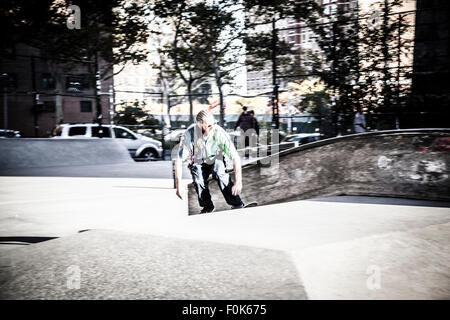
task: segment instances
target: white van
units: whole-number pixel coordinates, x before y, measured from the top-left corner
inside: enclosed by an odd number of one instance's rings
[[[124,127],[113,125],[102,125],[91,123],[81,123],[79,124],[60,124],[55,130],[53,138],[89,139],[97,139],[101,138],[110,139],[115,139],[126,146],[132,158],[136,160],[155,160],[162,157],[162,143],[154,139],[135,133]]]

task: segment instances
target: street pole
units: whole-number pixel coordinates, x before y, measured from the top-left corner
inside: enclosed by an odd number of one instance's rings
[[[98,132],[99,138],[103,138],[102,123],[103,114],[102,113],[101,103],[99,93],[101,90],[101,86],[99,70],[98,65],[98,52],[95,52],[95,64],[94,68],[95,72],[95,87],[94,92],[96,109],[97,119],[96,119],[98,123],[99,127],[99,131]]]
[[[340,109],[339,98],[337,95],[337,89],[338,81],[336,73],[336,66],[338,57],[336,52],[337,42],[336,34],[337,32],[337,22],[333,20],[332,31],[332,37],[333,41],[332,50],[332,70],[331,68],[333,79],[333,91],[332,102],[334,111],[333,114],[332,121],[334,121],[335,133],[336,136],[340,136],[340,125],[339,127]]]
[[[32,84],[33,100],[33,105],[34,125],[34,136],[37,137],[39,136],[39,131],[38,133],[39,128],[38,121],[38,108],[37,104],[38,96],[36,90],[35,69],[35,63],[34,56],[31,56],[31,80]]]
[[[4,100],[4,129],[7,130],[8,128],[8,113],[7,96],[7,90],[6,81],[4,84],[4,92],[3,96]],[[5,132],[5,137],[6,135],[6,130]]]
[[[161,134],[162,152],[162,160],[165,160],[165,126],[164,115],[163,104],[164,98],[164,94],[165,93],[161,92],[161,107],[162,105],[161,114]]]
[[[272,19],[272,80],[273,84],[272,107],[272,129],[279,129],[279,118],[278,97],[278,93],[277,72],[277,66],[276,59],[277,51],[276,53],[278,39],[276,27],[275,23],[275,19]]]
[[[288,113],[287,130],[288,134],[291,134],[292,132],[292,121],[291,104],[291,98],[290,93],[291,95],[290,86],[288,83],[288,102],[287,100],[288,106]]]
[[[113,85],[109,85],[109,104],[110,120],[110,124],[114,124],[115,109],[114,100],[114,92]]]

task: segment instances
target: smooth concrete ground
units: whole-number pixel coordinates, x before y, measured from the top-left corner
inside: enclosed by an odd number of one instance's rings
[[[383,204],[318,201],[301,201],[193,216],[187,216],[187,202],[176,198],[172,179],[53,177],[0,177],[0,288],[3,298],[58,298],[95,299],[99,298],[138,299],[200,298],[227,299],[241,298],[258,299],[450,299],[449,245],[450,241],[450,208],[442,206]],[[81,267],[81,288],[67,290],[68,275],[60,272],[68,269],[68,264]],[[219,278],[227,290],[219,291],[208,289],[216,286]],[[252,267],[242,261],[243,254],[253,258]],[[196,252],[209,259],[201,261],[196,259]],[[167,262],[165,269],[157,263],[160,259]],[[165,249],[154,252],[152,246]],[[261,290],[262,283],[271,290]],[[54,237],[59,239],[36,243]],[[170,284],[170,279],[176,279],[176,285]],[[265,277],[278,280],[265,282]],[[184,249],[193,250],[189,256]],[[34,290],[25,291],[30,284]],[[19,260],[18,267],[10,269]],[[79,233],[80,229],[92,231]],[[283,267],[276,263],[277,258]]]
[[[0,274],[1,289],[0,299],[214,299],[231,299],[235,300],[250,299],[305,299],[306,295],[291,257],[283,251],[222,244],[204,241],[196,241],[116,231],[96,230],[45,242],[14,251],[7,264],[3,263],[3,270]]]

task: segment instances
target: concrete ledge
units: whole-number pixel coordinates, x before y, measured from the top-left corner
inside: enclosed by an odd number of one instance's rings
[[[243,167],[243,202],[255,201],[262,205],[323,196],[344,195],[364,195],[398,197],[429,200],[450,201],[450,129],[415,129],[411,130],[380,131],[346,136],[319,141],[281,152],[264,160],[269,165],[261,165],[261,161],[250,163]],[[226,210],[231,207],[224,201],[216,182],[209,182],[210,190],[217,210]],[[197,214],[200,210],[192,183],[189,187],[189,214]]]
[[[129,163],[135,162],[131,158],[125,146],[111,139],[12,139],[0,139],[0,169],[24,168],[51,167],[104,164]]]

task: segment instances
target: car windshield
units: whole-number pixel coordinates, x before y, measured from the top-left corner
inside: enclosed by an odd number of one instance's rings
[[[293,140],[297,137],[293,136],[290,136],[292,137],[286,137],[284,141],[286,142],[290,142],[295,141]]]

